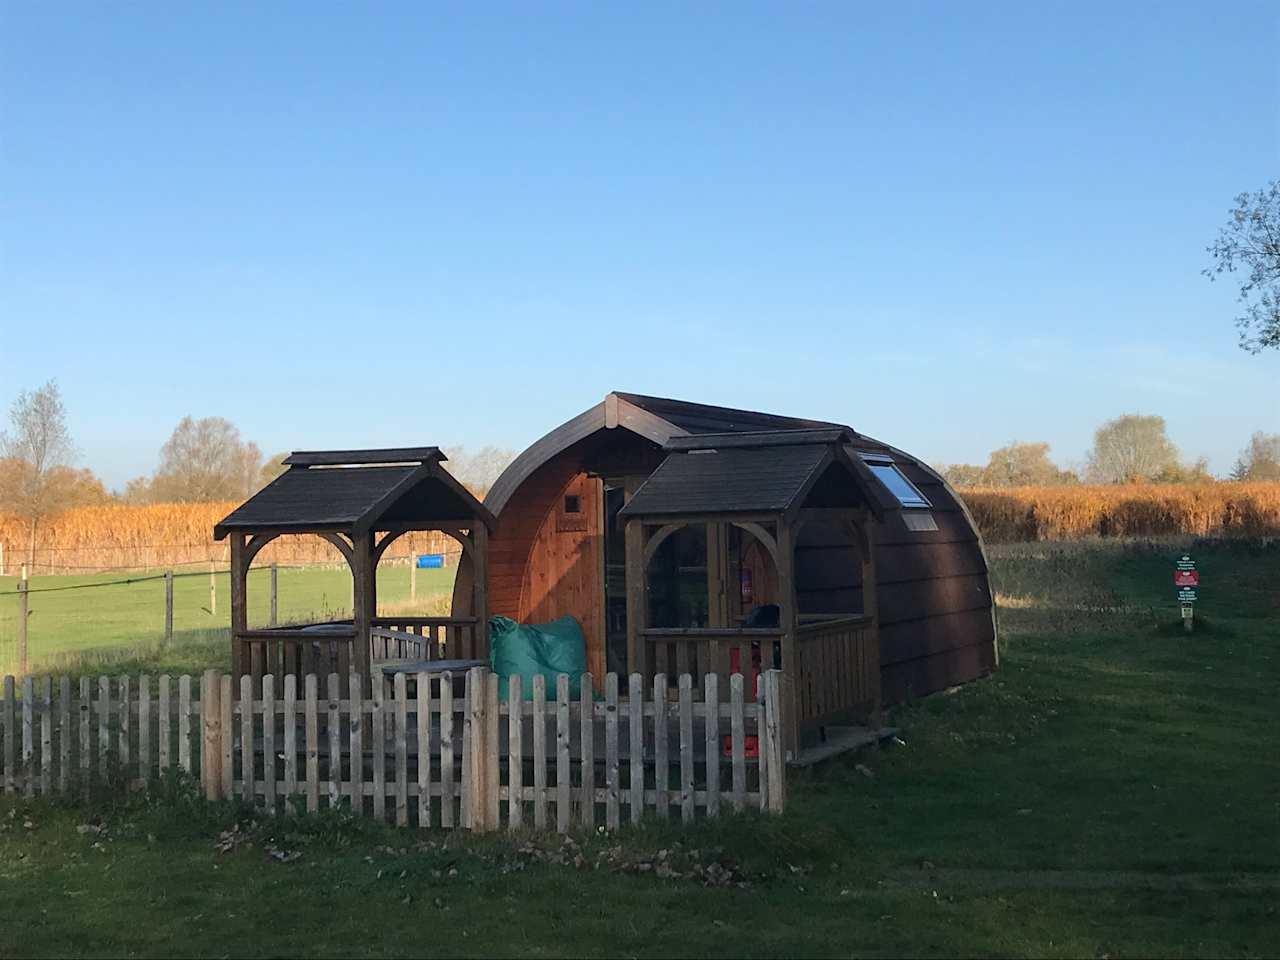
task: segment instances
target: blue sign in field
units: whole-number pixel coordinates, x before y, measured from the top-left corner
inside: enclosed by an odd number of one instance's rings
[[[424,554],[416,556],[416,566],[422,569],[439,568],[443,568],[445,559],[443,554]]]

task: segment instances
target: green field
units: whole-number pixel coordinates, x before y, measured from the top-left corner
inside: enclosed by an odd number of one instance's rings
[[[255,820],[232,808],[156,798],[105,803],[92,810],[0,801],[0,895],[5,921],[0,955],[582,955],[1273,956],[1280,952],[1280,769],[1276,691],[1280,650],[1280,549],[1242,546],[1200,548],[1204,621],[1192,636],[1183,635],[1172,600],[1171,555],[1151,548],[1030,546],[1002,550],[995,562],[1004,642],[1000,670],[994,677],[892,711],[902,743],[791,776],[788,810],[781,818],[729,817],[688,830],[651,824],[616,835],[581,837],[566,851],[557,837],[472,840],[458,834],[418,834],[331,818]]]
[[[108,666],[114,671],[139,667],[190,670],[229,664],[229,576],[223,572],[215,577],[216,600],[211,610],[210,578],[207,572],[177,575],[174,582],[174,643],[162,650],[165,604],[164,584],[153,570],[86,576],[37,576],[30,581],[28,657],[32,672],[76,671]],[[350,573],[344,566],[282,569],[278,570],[278,614],[280,622],[304,622],[350,615],[352,590]],[[378,572],[379,607],[383,612],[435,614],[446,613],[456,567],[416,571],[417,604],[411,604],[408,565],[384,565]],[[0,576],[0,675],[14,668],[17,661],[17,579]],[[250,575],[248,596],[250,625],[266,625],[270,611],[269,572],[265,567],[254,567]],[[132,578],[140,582],[119,583]]]

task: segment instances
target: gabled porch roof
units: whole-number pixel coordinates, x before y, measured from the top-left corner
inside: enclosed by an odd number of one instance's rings
[[[342,533],[353,537],[374,529],[412,528],[425,529],[436,522],[467,523],[477,520],[491,528],[496,523],[490,511],[440,465],[446,458],[436,446],[366,450],[296,452],[285,460],[288,470],[214,526],[215,539],[223,540],[230,532],[260,533]]]
[[[673,438],[666,446],[673,451],[641,486],[620,513],[622,517],[687,516],[714,514],[789,513],[803,506],[813,493],[821,502],[816,506],[866,506],[878,517],[894,507],[860,458],[850,455],[845,446],[855,438],[848,428],[835,427],[711,434]]]

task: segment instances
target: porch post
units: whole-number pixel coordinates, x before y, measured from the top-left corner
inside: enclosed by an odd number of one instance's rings
[[[724,628],[729,625],[728,542],[727,534],[728,526],[724,521],[711,521],[706,523],[708,608],[708,618],[707,627],[712,628]]]
[[[242,637],[247,628],[247,565],[245,561],[246,549],[246,538],[243,532],[231,532],[230,537],[230,616],[232,655],[232,673],[237,684],[248,668],[245,646],[245,642]],[[255,676],[255,684],[259,681]]]
[[[627,520],[625,528],[625,570],[627,634],[627,670],[648,677],[643,638],[643,632],[646,628],[647,606],[647,574],[643,559],[643,528],[641,519],[633,518]]]
[[[473,555],[471,565],[473,581],[473,613],[477,620],[474,639],[475,650],[477,658],[487,658],[489,654],[488,629],[488,620],[489,616],[487,592],[488,552],[488,530],[483,522],[478,522],[473,525],[470,538],[473,546]]]
[[[782,662],[783,672],[782,685],[785,749],[789,758],[798,755],[800,740],[798,694],[803,679],[800,672],[800,659],[798,649],[798,622],[794,575],[794,529],[787,516],[780,516],[776,524],[778,593],[782,634]]]
[[[878,587],[875,551],[874,530],[869,512],[864,512],[859,523],[863,553],[862,568],[863,614],[871,619],[868,627],[870,655],[874,663],[876,696],[868,720],[873,728],[878,729],[880,725],[881,689],[880,674],[880,645],[878,607]]]
[[[362,675],[365,692],[372,692],[372,679],[370,675],[370,654],[372,621],[376,613],[376,570],[374,558],[374,536],[370,530],[353,536],[353,621],[354,633],[351,671]]]

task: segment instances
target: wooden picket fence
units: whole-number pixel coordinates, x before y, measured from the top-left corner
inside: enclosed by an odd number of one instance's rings
[[[680,675],[673,689],[662,674],[650,683],[633,673],[622,693],[617,674],[606,675],[602,692],[583,674],[577,690],[563,674],[549,693],[543,677],[536,677],[528,701],[517,676],[502,684],[496,675],[478,667],[463,675],[402,673],[372,685],[372,697],[355,674],[342,686],[337,674],[306,676],[299,692],[295,676],[285,676],[280,691],[269,674],[257,696],[247,675],[235,691],[231,676],[208,670],[195,684],[190,676],[172,677],[66,678],[5,678],[0,713],[0,788],[27,796],[88,795],[96,788],[143,789],[179,769],[198,782],[206,798],[237,800],[264,810],[341,808],[403,826],[490,830],[502,827],[568,830],[575,826],[617,828],[649,813],[688,820],[751,807],[781,812],[785,801],[781,674],[768,670],[748,695],[742,675],[708,674],[696,690],[689,674]]]

